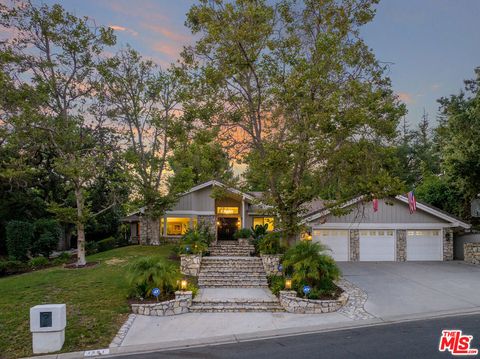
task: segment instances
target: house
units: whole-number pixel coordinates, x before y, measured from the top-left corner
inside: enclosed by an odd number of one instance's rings
[[[234,240],[233,234],[240,228],[250,228],[260,224],[267,224],[269,230],[274,230],[274,217],[268,213],[268,208],[259,204],[258,198],[261,194],[257,192],[247,193],[227,186],[217,181],[213,180],[196,186],[181,195],[173,208],[165,213],[160,219],[148,219],[143,215],[141,210],[126,217],[122,221],[130,223],[132,239],[136,239],[141,243],[158,244],[161,238],[173,239],[181,237],[189,228],[193,228],[200,223],[209,227],[216,236],[217,240]],[[221,190],[221,197],[214,198],[214,187]]]
[[[453,231],[468,229],[470,225],[451,215],[431,206],[417,202],[417,210],[410,214],[407,197],[402,196],[379,200],[378,210],[374,212],[372,204],[364,201],[359,197],[342,205],[351,211],[346,215],[333,215],[323,200],[317,200],[307,204],[303,222],[309,230],[309,235],[303,237],[326,245],[333,258],[338,261],[370,261],[453,260]],[[268,224],[268,230],[275,230],[275,220],[268,207],[261,204],[261,192],[243,192],[213,180],[194,187],[180,196],[176,205],[161,218],[149,219],[142,215],[141,211],[132,214],[123,220],[130,223],[132,238],[146,244],[159,244],[161,238],[179,238],[189,229],[201,223],[211,228],[218,241],[234,239],[233,234],[240,228],[248,228],[261,224]],[[219,194],[214,191],[216,187],[221,190]]]

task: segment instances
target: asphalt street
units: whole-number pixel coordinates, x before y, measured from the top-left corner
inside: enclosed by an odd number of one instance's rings
[[[142,359],[165,358],[226,358],[230,359],[241,358],[273,358],[277,359],[288,358],[369,358],[446,358],[453,357],[450,353],[437,351],[442,330],[447,329],[461,329],[464,334],[473,335],[471,347],[480,349],[480,315],[468,315],[391,324],[330,332],[244,342],[232,344],[150,353],[124,355],[120,358]]]

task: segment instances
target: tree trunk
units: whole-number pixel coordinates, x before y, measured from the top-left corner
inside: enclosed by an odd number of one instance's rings
[[[82,188],[75,187],[75,192],[77,208],[77,224],[76,222],[77,230],[77,266],[82,266],[86,265],[85,250],[85,226],[83,222],[84,196],[83,198]]]

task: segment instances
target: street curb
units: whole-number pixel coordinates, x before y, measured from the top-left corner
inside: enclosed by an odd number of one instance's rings
[[[475,307],[468,310],[456,310],[387,317],[355,321],[339,323],[300,327],[261,331],[254,332],[195,339],[170,341],[161,343],[144,344],[120,347],[113,347],[109,348],[109,354],[104,355],[90,356],[93,357],[101,356],[103,357],[127,355],[137,353],[148,353],[160,351],[168,351],[208,346],[212,346],[270,339],[293,336],[330,332],[395,324],[399,323],[442,318],[480,314],[480,307]],[[78,359],[85,358],[85,351],[76,351],[78,352],[63,353],[29,357],[24,359]]]

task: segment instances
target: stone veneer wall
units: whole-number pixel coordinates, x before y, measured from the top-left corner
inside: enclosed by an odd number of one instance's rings
[[[200,268],[202,257],[201,255],[181,255],[180,257],[181,261],[180,266],[180,270],[182,274],[193,276],[198,276],[198,274],[200,270]]]
[[[267,275],[280,275],[281,273],[278,269],[280,262],[281,255],[277,254],[279,255],[261,255],[261,256],[263,267]]]
[[[203,225],[209,229],[216,239],[217,233],[216,228],[216,216],[214,215],[198,215],[197,217],[197,221],[198,225]]]
[[[350,251],[350,261],[359,261],[359,252],[360,251],[359,244],[359,229],[349,230]]]
[[[464,260],[466,263],[480,265],[480,243],[464,243]]]
[[[191,291],[176,291],[175,294],[175,299],[168,301],[156,303],[144,304],[131,304],[132,313],[137,314],[151,316],[168,316],[187,313],[189,312],[189,308],[192,304],[192,300],[193,296]]]
[[[403,229],[400,229],[396,231],[396,261],[402,262],[406,261],[406,250],[407,242],[406,238],[407,234],[407,231]]]
[[[453,230],[450,228],[444,228],[443,233],[443,260],[445,261],[449,261],[453,260]]]
[[[146,216],[142,216],[140,219],[140,244],[147,245],[160,245],[160,218],[150,218]]]
[[[314,300],[302,298],[297,297],[297,293],[294,291],[280,291],[279,296],[280,303],[284,308],[287,312],[299,314],[318,314],[325,313],[334,312],[338,310],[346,304],[348,300],[348,295],[345,291],[341,294],[339,298],[335,300]]]

